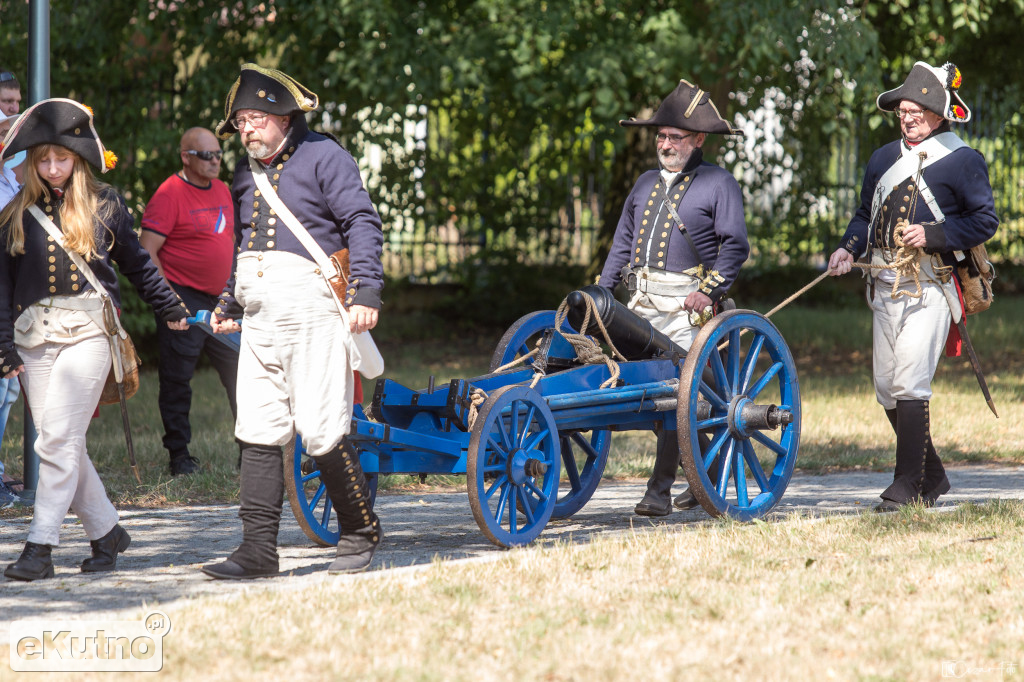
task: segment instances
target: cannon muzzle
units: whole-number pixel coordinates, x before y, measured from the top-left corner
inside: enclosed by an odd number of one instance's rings
[[[680,357],[686,357],[686,351],[676,344],[665,334],[657,330],[645,319],[636,314],[614,298],[613,294],[607,289],[598,285],[591,285],[570,293],[567,299],[569,307],[567,318],[569,324],[579,332],[587,311],[587,302],[584,294],[589,294],[595,303],[596,313],[607,331],[612,342],[621,354],[629,360],[642,360],[673,353],[677,353]],[[588,334],[595,335],[596,325],[591,322],[588,329]]]

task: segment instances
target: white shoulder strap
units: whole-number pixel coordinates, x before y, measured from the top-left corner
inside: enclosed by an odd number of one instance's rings
[[[282,201],[266,176],[264,168],[254,159],[250,157],[249,162],[257,186],[277,214],[281,217],[285,224],[310,254],[321,270],[325,277],[330,278],[337,274],[334,267],[326,254],[286,205]]]
[[[250,157],[249,161],[257,187],[261,190],[263,196],[289,229],[307,250],[317,264],[326,281],[338,274],[330,260],[323,250],[280,198],[268,179],[264,169],[256,160]],[[349,324],[348,312],[328,282],[328,287],[335,299],[344,324],[347,328]]]
[[[872,206],[872,225],[889,193],[902,182],[953,152],[968,145],[952,132],[946,132],[927,139],[914,148],[914,153],[904,153],[882,176],[875,186]],[[944,216],[922,175],[914,179],[920,190],[920,195],[925,201],[937,222],[943,220]]]
[[[125,374],[121,354],[121,339],[127,338],[127,333],[120,324],[120,320],[114,309],[112,300],[108,292],[95,275],[92,269],[81,255],[66,246],[63,233],[55,226],[51,218],[46,215],[34,204],[29,206],[29,212],[43,228],[61,247],[86,278],[100,296],[103,303],[103,313],[98,319],[90,314],[94,322],[107,334],[111,349],[111,361],[116,382],[121,383]]]

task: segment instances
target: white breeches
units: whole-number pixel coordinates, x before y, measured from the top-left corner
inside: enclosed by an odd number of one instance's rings
[[[951,321],[950,306],[940,284],[921,282],[922,292],[920,299],[903,296],[893,300],[888,286],[880,282],[876,285],[874,300],[870,302],[873,313],[873,373],[877,400],[886,409],[895,409],[897,400],[929,400],[932,395],[931,382],[943,352]],[[901,285],[901,290],[914,291],[914,284]]]
[[[244,309],[238,372],[236,437],[242,442],[260,445],[285,446],[299,433],[310,456],[326,454],[350,431],[354,387],[349,355],[352,334],[342,324],[335,300],[313,262],[287,252],[250,252],[240,255],[237,262],[236,297]]]
[[[118,523],[118,513],[107,497],[103,484],[86,451],[86,432],[97,406],[111,363],[109,343],[106,336],[98,335],[71,343],[44,343],[33,348],[18,348],[26,369],[21,376],[24,390],[38,435],[35,446],[40,462],[38,485],[28,540],[37,544],[58,545],[59,528],[70,508],[77,514],[88,537],[93,540],[103,537]]]

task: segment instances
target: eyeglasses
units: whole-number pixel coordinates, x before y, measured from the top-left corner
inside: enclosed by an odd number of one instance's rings
[[[693,133],[689,133],[685,135],[671,134],[658,133],[656,137],[657,143],[661,143],[668,141],[674,145],[678,144],[687,138],[693,135]]]
[[[6,71],[2,71],[4,72],[0,72],[0,82],[4,82],[15,81],[17,80],[16,76],[12,72]]]
[[[223,153],[222,151],[188,150],[182,150],[187,154],[195,156],[204,161],[221,160]]]
[[[231,120],[232,125],[240,131],[246,124],[250,124],[254,128],[262,128],[266,123],[269,114],[265,113],[258,113],[245,116],[238,116]]]
[[[895,113],[898,119],[902,120],[906,119],[915,120],[921,119],[926,110],[912,110],[896,109],[894,113]]]

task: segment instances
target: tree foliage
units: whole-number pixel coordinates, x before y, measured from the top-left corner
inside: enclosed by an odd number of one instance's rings
[[[823,216],[820,200],[833,180],[830,160],[838,142],[858,128],[872,128],[879,141],[894,131],[873,109],[876,93],[902,81],[914,60],[956,61],[964,72],[968,89],[978,84],[1019,103],[1024,56],[992,45],[1012,45],[1024,15],[1024,0],[890,0],[878,3],[835,0],[699,0],[688,4],[663,0],[389,0],[107,0],[84,11],[76,0],[51,0],[51,95],[73,97],[93,106],[103,141],[122,158],[120,166],[105,178],[124,190],[137,212],[160,182],[178,167],[177,144],[182,131],[194,125],[214,126],[223,116],[223,98],[245,60],[284,69],[318,93],[323,105],[312,126],[333,131],[358,158],[375,159],[364,168],[370,189],[390,231],[456,230],[466,239],[515,253],[520,243],[544,243],[575,189],[585,182],[601,182],[605,201],[587,216],[610,236],[624,197],[639,171],[651,163],[653,147],[648,131],[618,127],[619,119],[647,115],[682,77],[707,89],[726,117],[736,116],[748,132],[746,139],[712,139],[707,151],[737,172],[748,194],[751,231],[768,259],[812,251],[832,242],[838,226]],[[0,0],[1,31],[7,68],[26,73],[28,5],[22,0]],[[234,141],[227,148],[226,169],[239,158],[240,148]]]

